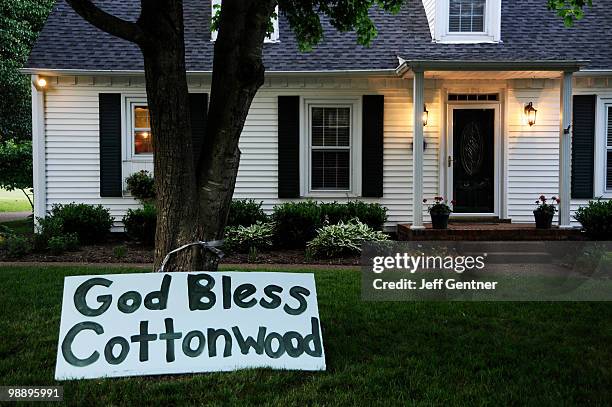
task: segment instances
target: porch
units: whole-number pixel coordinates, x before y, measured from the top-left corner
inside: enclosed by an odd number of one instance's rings
[[[584,236],[579,229],[561,228],[555,225],[550,229],[536,229],[535,224],[519,223],[512,223],[505,220],[492,221],[465,221],[451,220],[447,229],[432,229],[431,223],[426,223],[423,228],[414,229],[411,224],[397,224],[397,238],[401,241],[421,240],[428,241],[536,241],[583,240]]]
[[[499,241],[498,232],[510,240],[516,240],[521,232],[528,233],[533,231],[534,239],[566,239],[570,234],[537,231],[530,223],[535,199],[541,195],[560,198],[559,211],[555,219],[558,229],[572,229],[570,179],[571,158],[573,74],[582,65],[582,61],[510,61],[506,63],[439,61],[402,61],[398,74],[412,81],[411,142],[412,189],[409,193],[412,209],[408,224],[398,225],[398,236],[422,236],[417,231],[428,229],[425,198],[431,202],[431,197],[438,196],[456,200],[454,215],[464,221],[451,227],[446,234],[436,231],[432,233],[451,239],[477,233],[486,235],[481,240],[490,240],[485,232],[491,229],[490,237]],[[464,220],[474,217],[513,219],[515,224],[469,224]],[[526,81],[546,83],[546,88],[524,90],[520,85]],[[437,153],[437,168],[432,172],[432,153]],[[415,233],[403,234],[399,231],[407,228]],[[537,124],[535,118],[536,108],[540,110]],[[528,107],[534,114],[528,117]]]

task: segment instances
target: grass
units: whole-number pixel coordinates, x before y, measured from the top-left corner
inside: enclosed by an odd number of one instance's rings
[[[0,213],[5,212],[22,212],[31,211],[31,205],[21,190],[7,191],[0,188]]]
[[[63,382],[66,403],[94,405],[227,404],[241,405],[258,404],[283,405],[302,404],[349,405],[432,404],[470,405],[566,405],[581,404],[610,405],[612,401],[612,310],[611,303],[485,303],[363,302],[360,297],[360,275],[354,271],[315,271],[327,365],[327,372],[310,373],[287,371],[251,370],[223,373]],[[72,267],[3,267],[0,271],[4,281],[0,286],[0,332],[4,333],[0,345],[0,385],[52,385],[58,334],[63,277],[67,275],[100,274],[101,269]],[[126,269],[112,269],[109,273],[137,271]]]
[[[9,228],[17,235],[26,236],[32,235],[34,233],[33,218],[28,218],[26,219],[22,219],[14,221],[4,222],[0,222],[0,224]]]

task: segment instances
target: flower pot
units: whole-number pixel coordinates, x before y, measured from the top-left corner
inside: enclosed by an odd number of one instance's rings
[[[552,225],[553,214],[551,213],[534,211],[534,215],[536,224],[536,228],[541,229],[550,229]]]
[[[430,213],[432,224],[432,228],[435,229],[447,229],[448,227],[449,214],[438,214]]]

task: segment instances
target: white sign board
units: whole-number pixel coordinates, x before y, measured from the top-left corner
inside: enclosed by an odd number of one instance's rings
[[[65,277],[55,379],[61,380],[69,379],[224,371],[246,368],[266,367],[278,369],[311,370],[325,370],[325,360],[313,274],[252,272],[187,272],[183,273],[152,273]]]

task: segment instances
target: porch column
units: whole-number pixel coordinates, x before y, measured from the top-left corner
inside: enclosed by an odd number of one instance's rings
[[[423,229],[423,190],[423,155],[424,135],[422,117],[424,102],[424,71],[413,71],[414,75],[413,84],[413,175],[412,179],[413,197],[413,219],[411,229]]]
[[[571,228],[570,219],[571,196],[570,192],[571,162],[571,137],[572,131],[571,127],[572,111],[572,85],[573,73],[569,71],[565,71],[562,75],[561,80],[560,103],[560,129],[559,190],[559,197],[560,201],[559,208],[559,228]]]

